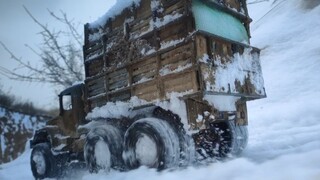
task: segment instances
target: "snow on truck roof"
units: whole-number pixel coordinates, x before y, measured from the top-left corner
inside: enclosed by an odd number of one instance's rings
[[[89,23],[90,28],[97,28],[101,26],[104,26],[107,21],[109,18],[113,18],[118,15],[120,15],[123,10],[133,5],[138,6],[140,5],[140,1],[142,0],[117,0],[115,4],[102,16],[95,21],[91,23]]]

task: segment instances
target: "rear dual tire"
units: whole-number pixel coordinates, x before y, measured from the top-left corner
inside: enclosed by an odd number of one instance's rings
[[[123,158],[126,165],[129,169],[137,168],[140,166],[146,166],[152,168],[156,168],[160,170],[179,166],[180,156],[180,148],[178,135],[176,133],[168,122],[155,118],[143,118],[133,123],[128,129],[125,134],[124,139],[124,147]]]
[[[96,173],[100,170],[108,171],[112,168],[121,169],[123,166],[122,154],[123,148],[122,141],[123,143],[123,132],[118,128],[113,125],[103,124],[104,125],[91,129],[87,136],[86,141],[84,148],[84,157],[87,165],[91,173]]]

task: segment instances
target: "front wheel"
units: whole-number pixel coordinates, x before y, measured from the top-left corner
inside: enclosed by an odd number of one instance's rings
[[[179,166],[180,155],[180,151],[179,140],[178,136],[169,123],[165,121],[155,118],[145,118],[137,121],[132,124],[128,129],[125,134],[124,143],[124,149],[123,158],[127,166],[131,169],[136,168],[140,166],[145,166],[161,170],[167,168]]]
[[[30,162],[31,164],[31,169],[34,177],[37,179],[51,178],[56,176],[56,171],[57,171],[56,167],[56,163],[53,155],[50,149],[50,145],[47,143],[40,143],[36,145],[35,146],[32,151],[31,156]]]

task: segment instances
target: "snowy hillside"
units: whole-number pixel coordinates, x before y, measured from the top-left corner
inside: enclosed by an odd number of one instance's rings
[[[186,180],[223,179],[253,180],[260,179],[320,179],[320,48],[320,0],[277,0],[275,4],[268,2],[250,5],[249,9],[254,20],[252,24],[252,35],[251,44],[262,49],[261,56],[262,65],[268,98],[255,101],[249,103],[249,144],[241,157],[224,162],[216,163],[203,167],[190,167],[182,170],[158,172],[143,167],[133,171],[122,173],[117,172],[92,174],[86,172],[80,173],[76,176],[67,177],[67,179],[99,179],[130,180],[134,179],[171,180],[182,179]],[[27,147],[26,152],[17,160],[11,163],[0,166],[0,179],[4,180],[17,179],[33,179],[29,165],[30,151]]]
[[[0,106],[0,164],[11,161],[15,159],[24,152],[27,141],[32,137],[34,130],[39,128],[44,125],[44,118],[39,116],[32,116],[22,113],[12,111],[7,109]]]

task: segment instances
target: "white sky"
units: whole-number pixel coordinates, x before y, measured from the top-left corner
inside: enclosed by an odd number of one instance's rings
[[[104,14],[115,2],[117,0],[96,0],[92,1],[88,0],[0,0],[0,41],[1,41],[18,56],[35,63],[40,59],[24,46],[27,44],[35,48],[41,44],[41,37],[37,34],[40,30],[23,9],[23,5],[27,7],[32,14],[42,23],[47,24],[50,28],[54,28],[58,30],[60,25],[50,16],[47,10],[48,9],[58,14],[61,10],[67,13],[67,16],[80,24],[78,28],[79,32],[83,33],[83,24],[94,21]],[[47,85],[40,83],[19,82],[10,80],[4,76],[0,74],[0,85],[5,92],[9,92],[24,100],[30,100],[38,106],[45,107],[52,107],[58,105],[56,95],[52,88]],[[10,69],[16,68],[17,64],[12,61],[1,45],[0,50],[0,66]]]

